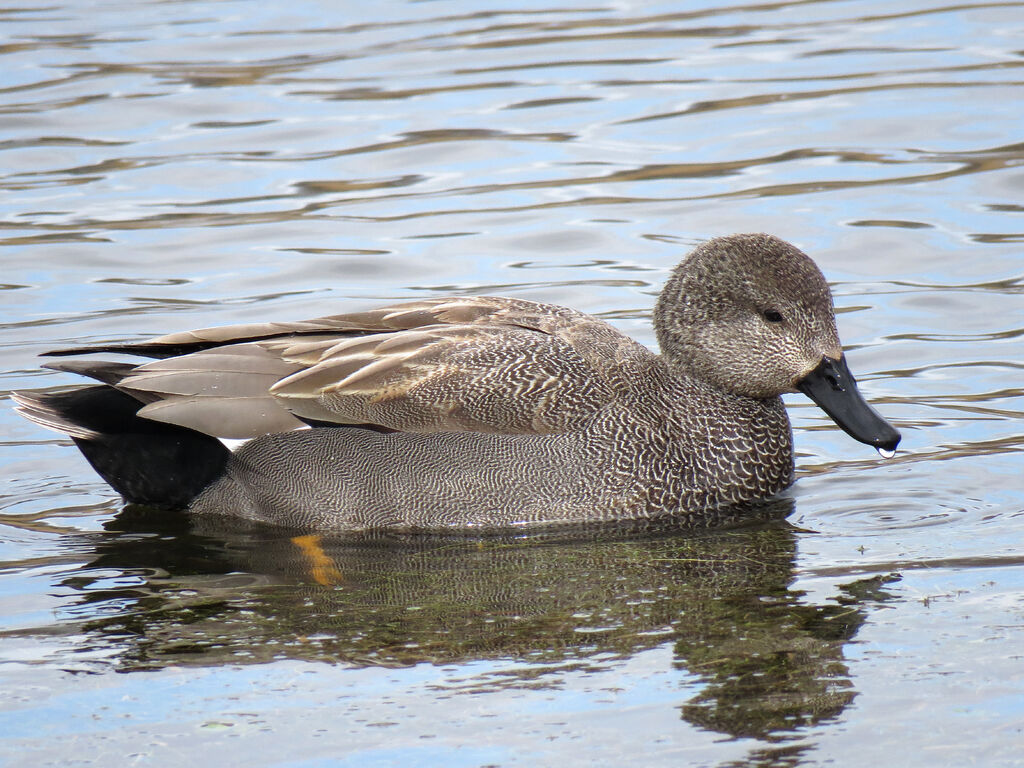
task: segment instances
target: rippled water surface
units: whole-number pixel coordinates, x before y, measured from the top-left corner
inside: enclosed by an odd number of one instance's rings
[[[834,287],[843,341],[866,394],[905,434],[899,455],[887,463],[843,435],[809,402],[791,397],[800,480],[770,512],[787,521],[732,531],[523,540],[319,542],[235,526],[193,528],[181,519],[126,512],[68,442],[0,408],[0,690],[0,761],[12,766],[53,764],[454,765],[1021,765],[1024,717],[1024,2],[780,2],[739,5],[705,2],[387,2],[378,4],[225,2],[81,2],[0,8],[0,392],[66,386],[72,377],[39,368],[38,353],[61,345],[136,340],[174,330],[254,320],[308,318],[388,301],[454,293],[495,293],[563,303],[601,315],[649,345],[652,300],[668,271],[695,242],[722,233],[769,230],[813,254]]]

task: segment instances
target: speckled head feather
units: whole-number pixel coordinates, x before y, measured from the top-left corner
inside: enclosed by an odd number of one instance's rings
[[[712,510],[773,495],[793,481],[791,426],[779,395],[799,387],[856,439],[890,451],[900,436],[861,399],[842,357],[827,283],[813,262],[795,247],[765,234],[717,238],[700,246],[675,269],[655,307],[654,324],[663,354],[657,355],[595,317],[559,306],[498,297],[440,298],[299,322],[275,322],[176,333],[144,343],[61,351],[53,354],[117,352],[158,358],[141,366],[78,361],[52,367],[97,379],[102,384],[61,393],[22,393],[15,396],[23,416],[70,435],[98,472],[129,501],[318,530],[495,528],[677,516],[683,522],[706,522]],[[248,441],[232,454],[220,444],[221,437]]]
[[[825,355],[837,360],[842,354],[834,317],[831,293],[823,275],[810,258],[788,243],[766,234],[742,234],[714,239],[698,247],[675,268],[657,302],[654,323],[659,343],[669,365],[679,369],[683,375],[698,377],[737,395],[765,398],[796,391],[795,383],[815,367]]]

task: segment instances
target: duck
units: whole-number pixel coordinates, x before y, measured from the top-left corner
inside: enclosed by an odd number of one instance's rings
[[[793,435],[781,394],[803,392],[851,437],[891,457],[901,434],[861,396],[839,341],[830,287],[811,257],[776,236],[758,233],[717,237],[699,244],[673,269],[653,308],[653,327],[661,352],[654,352],[599,318],[559,305],[485,295],[433,298],[298,322],[276,321],[172,333],[148,341],[53,350],[46,355],[86,357],[46,365],[99,382],[60,391],[15,393],[16,408],[26,419],[69,436],[99,475],[130,504],[236,518],[314,532],[500,530],[600,522],[696,518],[709,512],[773,498],[794,481]],[[93,354],[129,355],[149,362],[94,360]]]

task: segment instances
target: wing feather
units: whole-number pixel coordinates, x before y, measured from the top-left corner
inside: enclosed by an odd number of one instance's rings
[[[631,366],[648,364],[653,354],[602,321],[571,309],[515,299],[487,297],[461,297],[428,300],[300,322],[249,324],[176,333],[138,344],[85,348],[79,352],[116,351],[160,358],[129,370],[115,385],[145,403],[140,415],[223,437],[245,437],[297,428],[306,420],[322,423],[373,425],[390,430],[425,432],[463,430],[517,433],[550,433],[577,429],[622,394]]]

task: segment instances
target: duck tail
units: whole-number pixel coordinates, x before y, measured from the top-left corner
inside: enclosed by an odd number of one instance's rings
[[[184,509],[206,487],[223,474],[230,452],[218,439],[187,428],[148,420],[136,415],[143,403],[122,391],[106,385],[81,387],[57,393],[13,393],[16,409],[22,416],[44,427],[70,436],[97,473],[129,502],[167,509]]]

